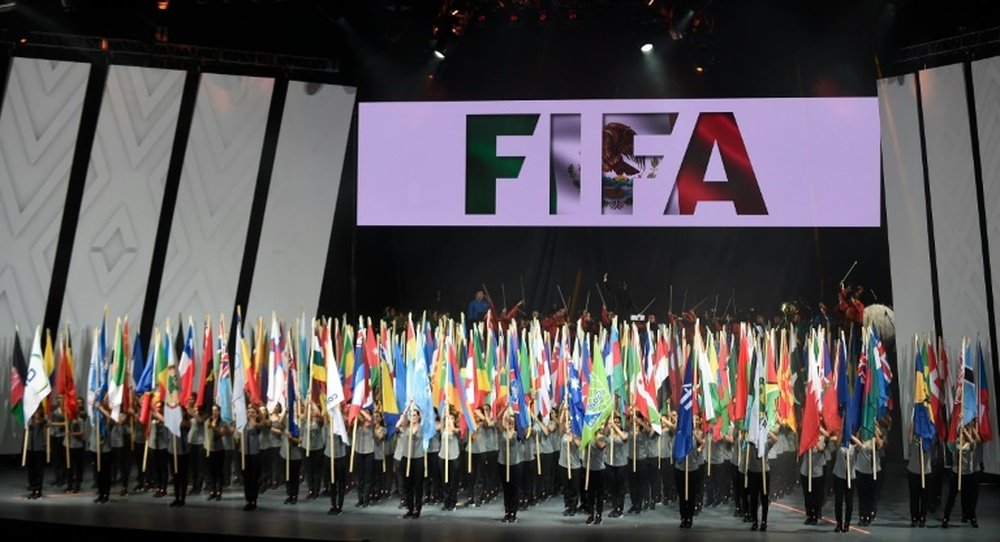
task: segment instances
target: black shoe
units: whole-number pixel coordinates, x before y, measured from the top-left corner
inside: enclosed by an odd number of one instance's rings
[[[977,518],[973,517],[974,518],[970,518],[969,522],[973,528],[978,528],[978,525]]]
[[[756,531],[759,529],[759,525],[756,521],[752,523],[750,530],[752,531]]]
[[[566,517],[570,516],[573,512],[569,509],[571,508],[565,508],[563,512],[563,516]]]
[[[419,519],[421,512],[422,511],[418,510],[414,512],[411,519]]]
[[[843,531],[841,532],[848,533],[850,530],[850,524],[849,522],[844,524]]]
[[[293,497],[289,496],[284,500],[284,504],[292,504],[293,502]]]
[[[602,518],[601,514],[597,514],[594,520],[594,524],[597,525],[601,524],[602,522]]]
[[[920,528],[924,528],[926,523],[926,519],[924,517],[920,517],[918,521],[918,525]]]
[[[595,520],[594,515],[592,512],[590,515],[589,513],[587,520],[586,519],[586,524],[589,525],[593,524]]]
[[[414,515],[413,511],[407,511],[407,513],[401,517],[404,519],[410,519],[414,517]]]
[[[759,530],[761,532],[765,532],[767,529],[767,522],[765,521],[766,522],[761,522]]]
[[[169,505],[169,507],[179,507],[180,505],[180,500],[178,499],[174,499]]]
[[[804,525],[810,525],[814,524],[814,521],[812,517],[807,517],[805,521],[804,520]]]
[[[622,514],[621,510],[616,508],[610,513],[609,512],[609,517],[613,518],[617,518],[622,516]]]
[[[641,510],[635,506],[633,506],[628,509],[627,513],[630,514],[638,514],[642,511]]]
[[[946,518],[942,520],[941,525],[940,525],[942,529],[946,529],[948,528],[949,520]]]
[[[910,527],[913,528],[917,526],[917,522],[918,523],[916,518],[912,518],[911,520]]]
[[[166,494],[165,492],[161,492],[157,490],[155,494],[152,496],[155,498],[162,498],[166,496]]]
[[[841,532],[843,531],[843,527],[842,523],[837,523],[835,528],[834,531],[835,532]]]

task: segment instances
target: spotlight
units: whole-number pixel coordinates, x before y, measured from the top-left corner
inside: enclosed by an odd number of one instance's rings
[[[698,73],[702,73],[706,70],[705,69],[703,66],[699,65],[695,67],[695,72]]]
[[[164,11],[165,11],[169,8],[170,2],[169,0],[157,0],[156,5],[159,10]]]
[[[101,38],[100,43],[100,49],[103,51],[107,51],[109,48],[108,40],[105,38]]]
[[[538,19],[540,23],[545,23],[548,19],[548,12],[544,9],[539,12]]]
[[[567,14],[567,16],[568,20],[572,21],[576,21],[578,18],[578,13],[576,9],[570,9]]]
[[[442,60],[446,58],[446,55],[441,51],[436,48],[435,48],[433,52],[436,58],[441,59],[443,59]]]
[[[645,54],[647,54],[653,51],[654,47],[652,43],[647,42],[640,47],[641,52]]]
[[[511,13],[508,18],[510,23],[516,23],[519,21],[519,17],[517,13]]]

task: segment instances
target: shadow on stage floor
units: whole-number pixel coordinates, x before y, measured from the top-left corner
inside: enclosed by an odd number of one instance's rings
[[[928,529],[910,529],[905,472],[895,464],[886,473],[877,520],[872,526],[843,535],[834,533],[829,519],[816,526],[804,525],[800,489],[771,504],[767,533],[751,532],[748,525],[732,516],[732,505],[705,508],[695,520],[694,529],[680,530],[676,503],[637,515],[609,518],[607,506],[602,526],[586,526],[584,514],[564,518],[561,496],[519,513],[516,525],[500,523],[503,514],[500,499],[484,506],[445,512],[438,506],[425,505],[420,520],[404,520],[396,498],[368,508],[354,508],[354,494],[348,494],[343,515],[328,516],[328,499],[302,500],[295,506],[283,504],[284,491],[268,491],[260,497],[258,511],[242,512],[243,498],[239,486],[226,491],[221,501],[207,501],[205,495],[189,497],[184,508],[168,508],[171,498],[155,499],[148,493],[112,496],[110,504],[94,504],[93,489],[77,494],[57,493],[54,488],[38,500],[26,500],[26,472],[15,468],[0,468],[0,529],[5,539],[11,535],[86,540],[98,537],[133,541],[171,531],[182,542],[291,539],[360,541],[403,540],[407,542],[469,540],[478,542],[550,539],[555,541],[615,540],[625,542],[674,538],[687,541],[726,542],[753,540],[797,541],[813,536],[894,541],[927,540],[995,540],[1000,499],[1000,486],[982,484],[978,509],[981,528],[975,529],[960,522],[960,506],[956,505],[950,529],[940,529],[940,511],[928,515]],[[832,498],[825,503],[824,514],[833,518]]]

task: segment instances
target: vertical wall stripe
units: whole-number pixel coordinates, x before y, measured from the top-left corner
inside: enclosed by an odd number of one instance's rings
[[[915,77],[915,83],[920,145],[921,149],[921,161],[925,195],[926,219],[928,238],[928,244],[929,266],[932,286],[931,293],[933,308],[934,328],[939,336],[943,333],[941,318],[941,307],[940,294],[938,286],[938,275],[935,239],[933,234],[934,228],[934,220],[931,197],[926,149],[926,140],[925,119],[923,103],[923,95],[920,77]]]

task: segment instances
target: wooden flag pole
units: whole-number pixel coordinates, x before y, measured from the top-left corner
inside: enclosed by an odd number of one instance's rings
[[[538,432],[535,432],[536,457],[537,473],[540,477],[542,473],[541,459],[540,454],[540,438]]]
[[[744,488],[748,488],[749,467],[749,463],[750,451],[749,445],[744,446],[746,449],[744,465]],[[745,445],[745,438],[744,443]]]
[[[707,476],[711,477],[711,467],[712,463],[711,459],[712,455],[711,451],[712,449],[712,437],[710,432],[707,444],[707,455],[708,459],[707,470]]]
[[[444,483],[447,484],[449,483],[449,470],[448,466],[449,454],[449,433],[447,423],[448,425],[447,415],[444,420],[443,433],[443,446],[445,463],[444,474]]]
[[[662,435],[658,435],[657,440],[657,469],[660,470],[662,469]]]
[[[204,422],[204,426],[205,454],[206,458],[210,457],[212,446],[213,437],[212,432],[209,427],[209,421]],[[148,436],[147,438],[147,449],[148,447]]]
[[[311,391],[307,393],[307,398],[309,406],[307,409],[307,422],[306,441],[306,445],[305,456],[308,457],[310,456],[311,441],[311,434],[312,410]],[[310,391],[311,389],[311,381],[310,383]]]
[[[245,427],[241,434],[241,470],[246,470],[246,465],[245,461],[246,455],[246,429]]]
[[[586,457],[587,465],[586,464],[584,491],[589,490],[590,468],[591,450],[591,446],[588,444]]]
[[[145,441],[144,445],[142,467],[142,472],[145,473],[147,469],[147,463],[149,447],[149,440],[153,435],[153,431],[151,430]],[[155,420],[151,420],[150,423],[155,423]]]
[[[64,440],[65,460],[67,469],[69,468],[71,463],[70,456],[69,433],[69,422],[64,422],[65,427],[64,436]],[[64,416],[65,418],[65,411]]]
[[[26,460],[28,444],[29,434],[29,429],[25,427],[24,434],[22,454],[22,461],[21,466],[24,467],[26,466]]]
[[[172,438],[173,464],[175,476],[178,471],[178,463],[177,440],[178,437],[174,436]]]
[[[919,450],[920,455],[921,473],[921,489],[925,488],[925,476],[924,457],[924,453],[923,448],[921,443]]]
[[[508,482],[510,481],[510,437],[507,435],[505,435],[506,458],[505,471],[505,481]]]
[[[876,458],[877,454],[876,443],[876,437],[873,437],[872,442],[872,460],[873,480],[877,480],[877,469]]]
[[[762,473],[762,483],[763,493],[766,495],[768,492],[767,488],[766,473],[766,467],[767,469],[766,460],[766,456],[761,458]]]
[[[566,456],[566,460],[567,480],[572,480],[572,474],[571,465],[572,461],[571,454],[571,447],[570,442],[568,439],[566,442],[566,447],[567,451]]]
[[[689,499],[689,457],[690,453],[685,458],[685,478],[684,497],[685,501]]]
[[[46,464],[51,463],[51,448],[50,444],[51,434],[50,427],[46,425]]]
[[[426,449],[424,451],[423,461],[423,465],[424,469],[422,476],[425,478],[429,476],[428,467],[428,455]]]
[[[808,489],[809,493],[812,493],[812,469],[813,465],[812,456],[812,448],[808,452],[808,470],[809,474],[808,479]]]
[[[635,412],[633,411],[632,417],[633,421],[633,448],[632,452],[633,464],[633,473],[637,473],[637,438],[638,434],[637,423],[637,417]],[[613,443],[613,437],[612,440]]]
[[[96,429],[96,471],[99,473],[101,470],[101,451],[100,418],[100,413],[99,409],[96,413],[97,420]]]
[[[356,445],[357,427],[358,418],[359,417],[355,416],[352,426],[352,435],[351,452],[349,460],[349,473],[353,473],[354,459]]]
[[[413,437],[412,428],[408,426],[407,428],[408,438],[407,453],[407,457],[406,476],[409,477],[411,470],[412,455],[413,441]]]
[[[286,452],[285,471],[286,483],[290,478],[290,466],[291,444],[291,438],[290,433],[286,439]]]
[[[472,432],[470,429],[469,432],[467,446],[467,472],[472,474]]]
[[[850,463],[850,447],[848,447],[847,453],[845,453],[847,469],[847,488],[851,490],[852,484],[851,470]]]
[[[962,482],[963,467],[962,463],[963,453],[962,445],[963,447],[961,429],[959,429],[959,446],[958,444],[959,456],[957,489],[958,493],[962,491]]]

